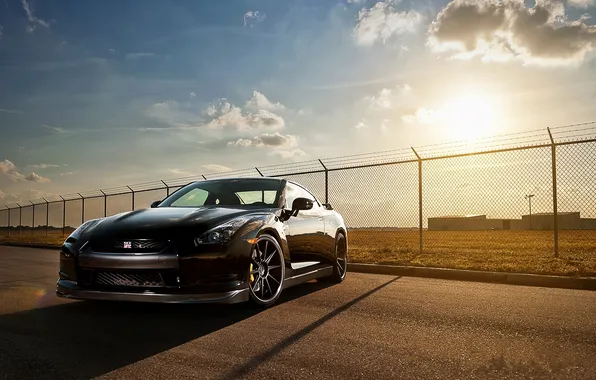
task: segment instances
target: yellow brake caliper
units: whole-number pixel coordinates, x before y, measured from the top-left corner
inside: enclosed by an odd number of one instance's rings
[[[253,269],[253,265],[251,262],[250,267],[250,281],[251,283],[254,282],[254,275],[252,273]]]

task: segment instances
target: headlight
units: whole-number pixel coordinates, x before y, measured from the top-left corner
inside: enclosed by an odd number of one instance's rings
[[[199,237],[194,239],[194,245],[197,246],[204,244],[219,244],[227,242],[230,240],[236,231],[253,217],[240,217],[222,224],[206,232]]]
[[[68,237],[77,239],[81,234],[87,230],[96,226],[101,220],[102,219],[94,219],[87,221],[81,225],[76,229],[75,230],[75,231]]]

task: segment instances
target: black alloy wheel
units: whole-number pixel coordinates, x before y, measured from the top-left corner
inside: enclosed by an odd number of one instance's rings
[[[264,234],[259,236],[257,241],[254,245],[251,254],[249,269],[249,285],[250,297],[253,302],[261,306],[268,306],[273,304],[279,297],[283,288],[285,276],[285,262],[282,250],[276,239],[272,235]]]

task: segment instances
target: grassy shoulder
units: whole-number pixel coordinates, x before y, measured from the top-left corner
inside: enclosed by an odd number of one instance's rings
[[[390,231],[352,230],[348,232],[350,258],[351,262],[461,269],[575,276],[596,276],[596,231],[559,231],[559,258],[554,257],[554,240],[552,231],[423,231],[423,254],[419,250],[419,231]]]
[[[424,231],[423,246],[423,254],[419,253],[418,231],[350,230],[348,234],[350,262],[476,270],[559,275],[596,277],[596,231],[559,231],[559,258],[554,257],[553,231]],[[34,244],[48,244],[59,247],[64,239],[61,233],[44,235],[0,236],[0,245],[4,242]]]

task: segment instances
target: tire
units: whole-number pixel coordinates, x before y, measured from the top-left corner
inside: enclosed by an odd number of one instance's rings
[[[335,283],[339,283],[343,282],[346,277],[347,273],[348,257],[348,253],[347,240],[343,232],[339,232],[336,237],[335,244],[335,259],[333,267],[333,273],[329,276],[320,279],[323,281]]]
[[[278,242],[272,235],[266,234],[261,234],[251,250],[248,272],[250,302],[262,307],[267,307],[273,305],[279,298],[283,289],[285,277],[285,262],[282,249]]]

